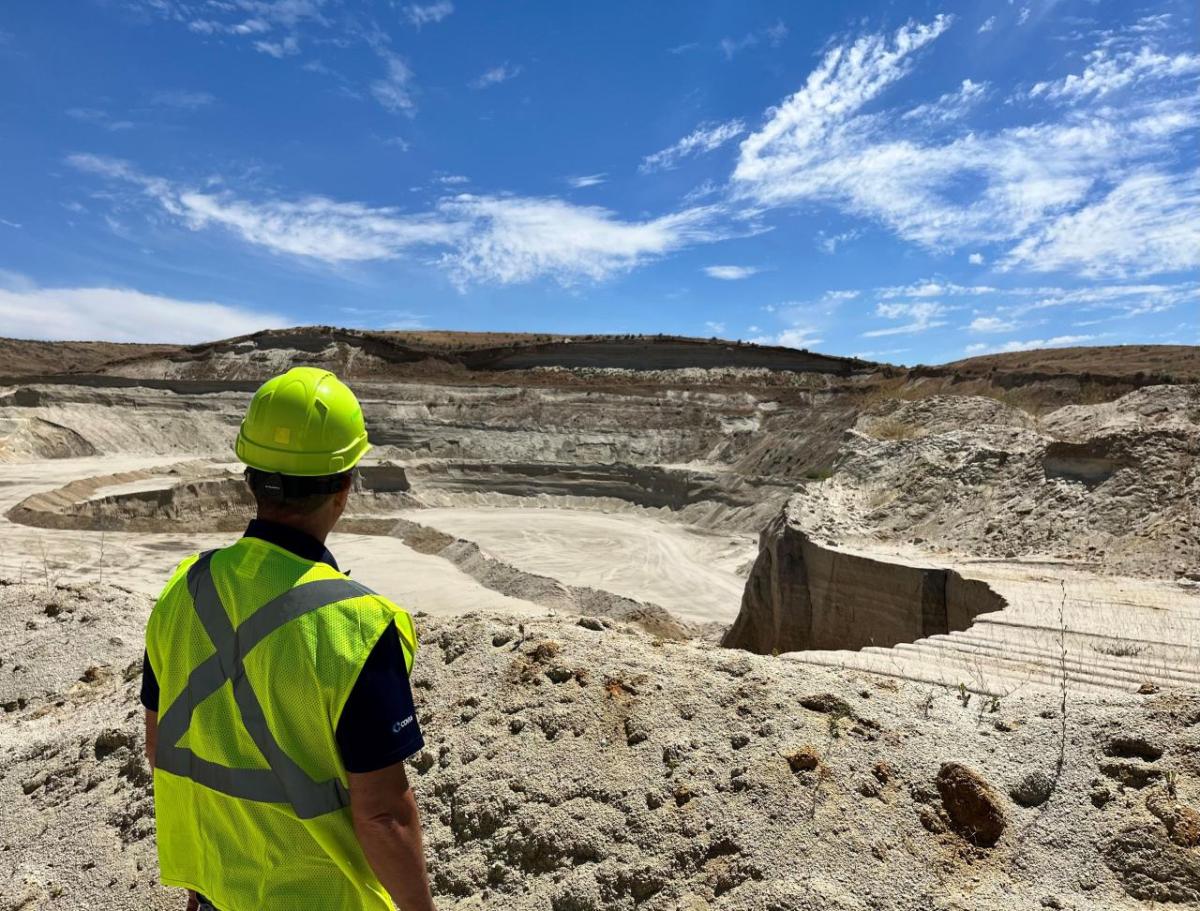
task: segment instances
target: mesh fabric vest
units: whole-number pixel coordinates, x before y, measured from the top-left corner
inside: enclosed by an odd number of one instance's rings
[[[392,909],[393,905],[365,859],[352,828],[345,770],[334,738],[338,719],[365,660],[388,624],[396,624],[409,669],[417,643],[409,614],[323,563],[312,563],[264,541],[245,537],[233,546],[187,559],[177,569],[153,608],[146,634],[148,655],[160,685],[158,736],[154,782],[159,859],[163,883],[204,892],[222,911],[269,909]]]

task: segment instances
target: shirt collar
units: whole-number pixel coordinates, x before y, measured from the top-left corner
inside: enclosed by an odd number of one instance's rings
[[[339,567],[334,557],[324,544],[306,533],[288,525],[256,518],[250,521],[244,536],[262,540],[284,549],[306,560],[326,563],[337,571]]]

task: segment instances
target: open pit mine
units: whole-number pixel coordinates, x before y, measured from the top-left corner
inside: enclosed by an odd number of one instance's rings
[[[137,697],[146,617],[170,570],[187,555],[231,542],[254,510],[231,444],[251,393],[263,379],[297,364],[329,367],[359,393],[374,446],[331,547],[344,569],[413,612],[422,645],[412,675],[427,747],[412,764],[439,908],[535,911],[792,911],[1197,908],[1200,893],[1200,348],[1149,346],[1024,353],[909,369],[786,349],[664,337],[575,337],[376,333],[319,327],[268,332],[194,347],[0,342],[0,909],[178,909],[182,895],[157,885],[153,805]]]

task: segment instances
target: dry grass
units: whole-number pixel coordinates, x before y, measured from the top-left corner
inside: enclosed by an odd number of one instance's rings
[[[868,433],[876,440],[895,441],[912,439],[920,435],[921,429],[915,425],[901,421],[892,417],[882,417],[872,421],[868,428]]]

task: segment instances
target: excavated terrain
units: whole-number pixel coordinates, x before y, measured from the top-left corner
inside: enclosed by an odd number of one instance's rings
[[[151,784],[140,755],[140,638],[155,592],[182,556],[229,542],[253,512],[230,442],[256,383],[293,363],[318,363],[353,377],[375,445],[331,548],[355,577],[415,611],[423,644],[413,676],[428,749],[413,761],[440,907],[543,909],[874,909],[1127,908],[1200,902],[1200,393],[1193,349],[1074,351],[908,371],[800,352],[679,339],[366,333],[316,328],[258,334],[203,346],[112,351],[72,344],[77,373],[0,380],[0,791],[0,908],[175,908],[180,898],[155,885]],[[30,372],[54,361],[47,346],[5,342]]]

